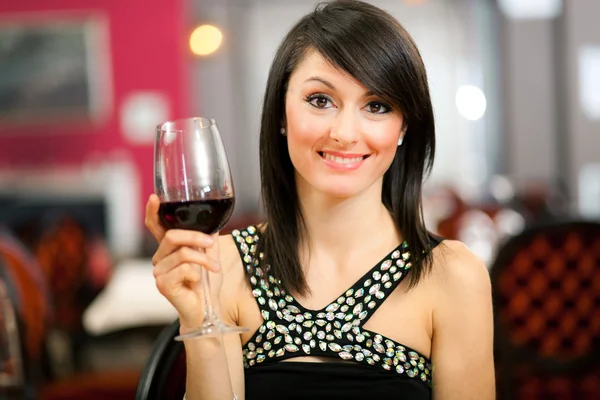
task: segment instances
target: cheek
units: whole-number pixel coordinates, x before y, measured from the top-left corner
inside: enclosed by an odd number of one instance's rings
[[[372,134],[370,135],[369,142],[370,146],[381,155],[393,158],[397,149],[399,134],[401,127],[401,123],[395,123],[390,121],[390,123],[383,124],[371,130]]]
[[[307,161],[305,156],[306,152],[306,149],[311,147],[313,143],[310,133],[312,131],[310,119],[304,118],[302,111],[298,109],[298,107],[286,104],[286,128],[288,153],[295,168],[302,170]]]
[[[377,148],[380,152],[384,152],[391,151],[395,152],[397,144],[397,139],[396,135],[392,132],[388,131],[382,135],[375,138],[372,142],[373,147]]]
[[[297,146],[308,146],[312,147],[327,134],[329,125],[327,118],[317,117],[313,115],[301,105],[296,104],[294,105],[286,105],[286,129],[288,137],[288,143],[291,152]]]

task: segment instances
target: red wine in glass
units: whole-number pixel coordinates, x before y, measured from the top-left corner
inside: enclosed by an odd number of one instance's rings
[[[199,231],[208,234],[213,234],[221,230],[230,217],[234,207],[234,197],[228,198],[200,200],[160,203],[159,215],[164,225],[169,229],[183,229]]]

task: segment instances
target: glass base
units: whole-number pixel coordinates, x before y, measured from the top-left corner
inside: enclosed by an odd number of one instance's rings
[[[209,321],[205,321],[202,326],[185,334],[176,336],[174,340],[178,341],[182,341],[192,339],[198,339],[203,338],[216,337],[221,336],[227,334],[240,334],[244,332],[248,332],[250,328],[236,326],[223,323],[224,322],[218,321],[211,322]]]

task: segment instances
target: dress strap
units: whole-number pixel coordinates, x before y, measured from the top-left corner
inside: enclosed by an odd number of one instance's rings
[[[359,280],[353,287],[346,292],[346,303],[353,306],[352,314],[356,318],[353,325],[363,327],[370,318],[408,274],[412,266],[411,259],[411,254],[408,249],[408,245],[405,241],[387,257],[380,262],[368,275]],[[332,311],[331,307],[335,308],[335,303],[333,303],[327,308]]]
[[[253,295],[257,302],[262,315],[265,321],[269,319],[269,306],[265,298],[262,294],[270,289],[267,279],[269,268],[261,265],[261,258],[257,251],[257,245],[260,240],[260,231],[254,226],[250,226],[244,229],[231,231],[233,238],[241,258],[247,276],[249,276],[249,281]]]

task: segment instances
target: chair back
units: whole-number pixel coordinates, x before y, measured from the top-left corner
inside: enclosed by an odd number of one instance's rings
[[[491,268],[495,313],[495,344],[499,394],[499,399],[600,399],[600,223],[579,221],[552,223],[529,228],[509,240],[501,247]]]
[[[0,277],[5,283],[6,294],[11,303],[15,318],[21,353],[21,365],[26,396],[20,398],[37,398],[35,393],[38,383],[44,380],[49,373],[46,355],[46,348],[45,341],[53,315],[47,283],[41,267],[29,251],[7,231],[0,229]]]
[[[19,335],[19,330],[14,307],[10,298],[4,281],[0,278],[0,390],[1,398],[6,399],[16,399],[25,397],[25,386],[23,372],[23,362],[21,352],[21,345]]]
[[[179,333],[180,323],[178,320],[163,329],[156,341],[150,356],[143,370],[138,386],[135,399],[138,400],[181,400],[185,394],[186,378],[186,362],[184,346],[182,342],[173,340]]]

